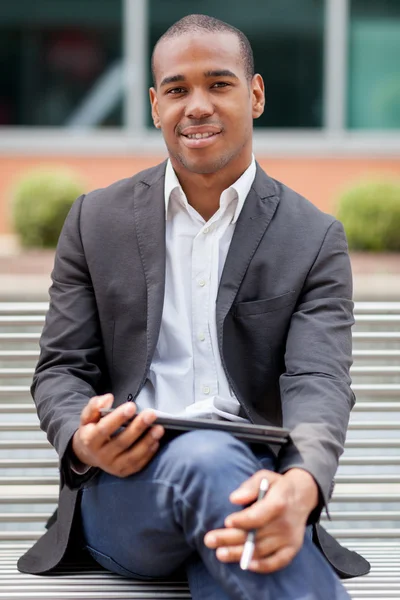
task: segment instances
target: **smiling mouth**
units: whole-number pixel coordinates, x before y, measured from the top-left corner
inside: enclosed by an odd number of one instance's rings
[[[186,128],[186,134],[184,129],[181,135],[180,133],[182,142],[185,147],[190,150],[198,150],[205,149],[211,146],[217,142],[217,137],[223,132],[219,128],[209,125],[203,127],[200,131],[196,128]]]
[[[207,133],[201,133],[187,134],[189,135],[181,134],[185,137],[189,139],[205,139],[220,134],[216,132],[209,132]]]

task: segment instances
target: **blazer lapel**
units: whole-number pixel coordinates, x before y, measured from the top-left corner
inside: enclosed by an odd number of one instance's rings
[[[147,354],[146,367],[142,382],[139,389],[145,380],[157,343],[161,321],[164,297],[165,281],[165,213],[164,190],[165,168],[166,162],[148,172],[139,185],[134,198],[134,205],[135,225],[141,261],[146,280],[147,296]]]
[[[221,278],[216,304],[216,316],[219,346],[222,356],[222,333],[224,320],[234,300],[250,262],[266,230],[270,223],[279,202],[276,183],[270,178],[266,174],[257,164],[256,176],[252,187],[247,197],[237,222]]]

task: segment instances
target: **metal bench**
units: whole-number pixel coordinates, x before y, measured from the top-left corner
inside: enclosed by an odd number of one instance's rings
[[[353,387],[358,400],[352,415],[345,452],[340,463],[335,491],[330,508],[332,521],[324,519],[326,527],[347,546],[360,552],[373,563],[369,576],[345,582],[353,599],[378,599],[400,598],[400,452],[400,303],[357,303],[356,308],[356,324],[353,335],[354,347]],[[66,573],[59,577],[38,577],[20,574],[16,569],[16,560],[23,552],[44,531],[44,524],[57,502],[58,484],[56,455],[39,428],[34,406],[29,394],[29,387],[35,362],[38,357],[38,342],[47,307],[47,303],[0,303],[0,599],[91,598],[146,599],[190,599],[190,594],[185,583],[141,583],[103,572],[91,571],[79,576]]]

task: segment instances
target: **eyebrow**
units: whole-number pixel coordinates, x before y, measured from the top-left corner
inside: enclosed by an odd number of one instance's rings
[[[170,76],[169,77],[165,77],[161,82],[160,87],[173,83],[181,82],[186,80],[185,76],[180,74],[176,75]]]
[[[229,77],[233,78],[238,79],[237,75],[236,75],[231,71],[227,69],[222,69],[220,70],[211,70],[204,73],[204,76],[209,78],[220,77]],[[165,77],[161,82],[160,87],[173,83],[183,82],[186,81],[186,77],[181,74]]]
[[[238,79],[237,75],[236,75],[231,71],[227,69],[223,69],[221,70],[215,70],[207,71],[207,72],[203,74],[207,77],[229,77],[233,78]]]

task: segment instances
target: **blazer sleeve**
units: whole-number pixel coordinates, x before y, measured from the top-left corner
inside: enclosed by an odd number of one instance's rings
[[[350,413],[356,399],[350,387],[351,382],[349,371],[352,361],[352,339],[351,328],[354,323],[352,295],[352,276],[346,237],[341,223],[335,220],[327,230],[324,240],[306,279],[289,327],[285,357],[285,372],[280,378],[283,419],[283,425],[291,430],[292,443],[280,455],[280,473],[294,467],[300,467],[311,473],[319,486],[322,501],[313,517],[318,518],[323,505],[327,504],[332,493],[334,476],[343,450]]]
[[[71,471],[69,461],[71,450],[69,445],[73,435],[79,426],[81,411],[91,397],[104,392],[104,385],[106,370],[96,301],[80,235],[80,216],[84,196],[81,196],[73,205],[61,233],[57,247],[50,291],[50,304],[40,342],[40,357],[34,374],[31,392],[36,405],[41,428],[47,433],[47,437],[59,455],[61,473],[69,487],[77,487],[95,473],[95,469],[81,477]]]

